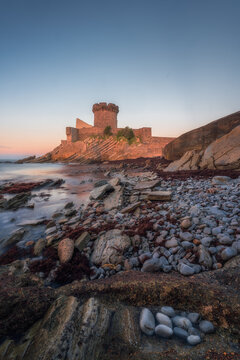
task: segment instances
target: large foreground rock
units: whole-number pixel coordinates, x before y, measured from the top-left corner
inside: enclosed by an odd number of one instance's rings
[[[187,151],[196,150],[200,151],[206,149],[212,142],[230,132],[234,128],[240,124],[240,112],[237,112],[219,119],[212,122],[206,125],[186,133],[175,139],[166,145],[163,150],[163,156],[168,160],[176,160],[181,158]]]
[[[0,314],[1,326],[11,320],[19,313],[25,315],[25,321],[32,326],[16,339],[11,337],[16,331],[19,322],[15,320],[14,328],[5,326],[2,335],[7,335],[0,347],[0,359],[8,360],[46,360],[69,359],[92,360],[129,360],[134,358],[140,360],[166,360],[187,359],[191,360],[216,359],[239,359],[240,351],[238,341],[240,334],[239,324],[240,320],[240,280],[239,276],[240,266],[240,255],[228,262],[223,269],[201,273],[188,278],[176,273],[166,273],[153,274],[131,271],[103,280],[76,282],[54,290],[42,286],[43,292],[52,292],[52,305],[46,308],[45,313],[40,312],[42,319],[37,320],[32,301],[34,297],[32,292],[27,292],[28,286],[26,282],[15,282],[11,293],[9,285],[4,297],[0,295],[0,302],[2,311],[6,302],[10,306],[13,293],[16,299],[28,298],[28,302],[13,306]],[[212,322],[216,330],[214,334],[208,334],[202,343],[193,348],[179,340],[174,338],[163,340],[155,335],[149,337],[140,331],[139,321],[142,309],[146,307],[154,314],[161,311],[163,305],[171,306],[176,309],[199,313],[202,318]],[[42,299],[35,298],[39,305]],[[9,276],[5,273],[5,281]]]
[[[223,169],[240,170],[240,126],[237,126],[229,133],[211,143],[204,151],[199,151],[195,150],[187,151],[180,159],[173,162],[163,171],[174,171],[189,170],[210,169],[214,169],[225,170]]]

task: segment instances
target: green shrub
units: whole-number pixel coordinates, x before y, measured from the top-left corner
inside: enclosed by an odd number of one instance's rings
[[[126,128],[119,130],[117,134],[117,138],[120,139],[122,137],[126,138],[127,139],[129,143],[133,141],[134,138],[135,140],[135,136],[134,133],[132,129],[128,127],[124,127]]]
[[[106,126],[104,130],[104,135],[106,136],[110,136],[114,134],[112,134],[112,130],[111,126]]]

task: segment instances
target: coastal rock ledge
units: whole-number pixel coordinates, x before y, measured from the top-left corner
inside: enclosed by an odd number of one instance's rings
[[[9,265],[1,267],[1,281],[5,284],[0,290],[0,325],[2,341],[0,348],[0,360],[41,359],[47,360],[68,359],[95,360],[128,360],[134,358],[141,360],[178,359],[200,360],[205,359],[239,359],[240,317],[240,282],[239,278],[240,262],[240,255],[226,263],[224,268],[199,274],[186,278],[177,273],[165,273],[153,274],[129,271],[104,279],[92,281],[77,281],[56,289],[44,288],[40,281],[26,274],[13,276],[9,274],[11,269]],[[152,313],[158,313],[167,305],[179,310],[201,315],[201,319],[207,320],[206,324],[212,323],[216,331],[203,336],[202,342],[192,346],[183,341],[179,337],[166,339],[156,335],[148,336],[141,331],[139,324],[140,315],[143,308],[147,307]],[[11,337],[14,331],[15,337]]]

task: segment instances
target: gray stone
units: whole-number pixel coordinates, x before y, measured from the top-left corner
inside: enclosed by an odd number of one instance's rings
[[[221,253],[221,256],[224,261],[226,261],[233,257],[237,255],[237,250],[235,248],[231,247],[229,247],[225,248]]]
[[[143,265],[142,270],[144,272],[155,272],[159,271],[162,267],[162,263],[159,258],[152,258],[150,259],[145,261]]]
[[[192,243],[188,241],[182,241],[181,244],[184,249],[189,249],[194,247],[193,243]]]
[[[196,324],[198,322],[200,315],[199,313],[189,313],[187,316],[190,321],[194,324]]]
[[[141,181],[136,184],[133,190],[137,190],[139,191],[147,189],[151,189],[155,187],[160,185],[161,184],[161,180],[154,180],[150,181]]]
[[[212,259],[210,254],[207,249],[207,248],[202,245],[199,245],[199,264],[200,264],[207,268],[207,269],[211,269],[212,265]]]
[[[156,325],[155,332],[158,336],[160,336],[164,338],[170,338],[173,334],[173,330],[169,327],[165,325],[161,324],[157,326]]]
[[[223,245],[231,245],[233,241],[233,239],[232,239],[227,235],[223,234],[225,235],[222,235],[219,239],[219,243]]]
[[[168,248],[172,248],[178,246],[178,242],[176,238],[174,237],[171,239],[166,241],[165,243],[165,247]]]
[[[172,307],[168,306],[164,306],[162,307],[161,308],[161,313],[162,313],[166,315],[169,317],[174,317],[175,315],[175,311]]]
[[[181,262],[178,266],[178,270],[182,275],[186,276],[190,276],[194,274],[195,272],[193,268],[186,264],[182,263]]]
[[[172,328],[172,322],[170,318],[166,315],[162,313],[157,313],[156,315],[156,319],[157,319],[159,323],[167,326],[171,328]]]
[[[230,177],[226,176],[214,176],[212,179],[212,184],[215,185],[224,185],[228,184],[232,182],[232,179]]]
[[[194,346],[200,343],[201,343],[201,338],[199,336],[195,335],[191,335],[187,337],[187,341],[190,345]]]
[[[172,320],[174,325],[177,327],[178,327],[185,329],[189,329],[187,328],[192,327],[192,323],[191,322],[188,318],[181,316],[174,316]]]
[[[184,241],[191,241],[193,238],[192,234],[188,232],[184,232],[180,233],[180,238]]]
[[[213,240],[211,237],[205,237],[201,239],[201,244],[206,247],[209,247],[211,243]]]
[[[213,333],[215,330],[214,326],[210,321],[204,320],[199,323],[199,327],[202,332],[206,334]]]
[[[184,340],[186,340],[189,335],[187,331],[183,329],[178,327],[174,327],[173,331],[174,335],[175,335],[180,338]]]
[[[153,335],[155,327],[155,321],[154,317],[152,313],[149,309],[145,308],[143,309],[142,310],[140,316],[140,327],[143,333],[144,333],[147,335]]]
[[[90,195],[90,199],[98,200],[99,199],[103,199],[106,194],[113,191],[115,189],[109,184],[105,184],[105,185],[98,187],[94,188],[91,192]]]

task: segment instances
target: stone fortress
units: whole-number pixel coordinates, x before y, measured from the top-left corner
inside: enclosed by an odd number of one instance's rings
[[[111,103],[101,102],[93,105],[92,110],[94,114],[94,126],[90,125],[83,121],[77,118],[76,121],[76,127],[67,127],[66,130],[67,139],[67,143],[70,143],[81,140],[84,140],[88,137],[95,135],[103,135],[104,129],[109,125],[113,134],[117,134],[117,132],[122,128],[118,128],[117,115],[119,111],[119,107]],[[135,137],[139,137],[142,142],[148,142],[152,136],[150,127],[142,127],[144,128],[134,129],[133,130]]]
[[[133,159],[143,157],[154,157],[162,155],[162,151],[165,145],[174,139],[169,137],[156,137],[152,136],[152,131],[151,127],[145,127],[133,130],[136,140],[130,145],[126,139],[119,139],[115,136],[103,137],[104,130],[107,126],[111,126],[111,130],[114,136],[121,128],[118,127],[117,115],[119,112],[119,107],[111,103],[101,102],[93,105],[92,110],[94,114],[94,124],[93,126],[77,118],[76,121],[76,127],[66,127],[66,140],[62,140],[60,145],[47,154],[40,158],[39,161],[60,161],[85,163],[93,161],[105,161],[129,159]]]

